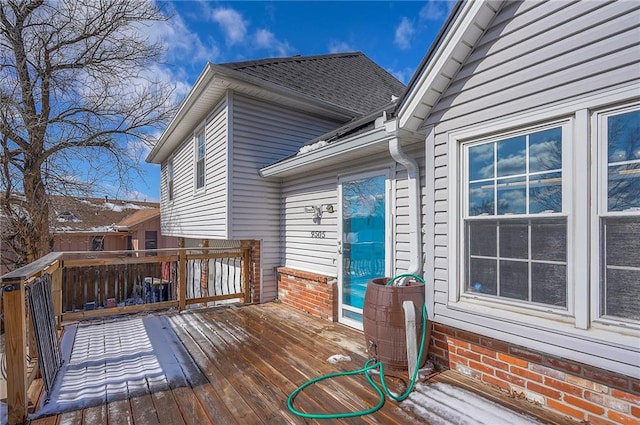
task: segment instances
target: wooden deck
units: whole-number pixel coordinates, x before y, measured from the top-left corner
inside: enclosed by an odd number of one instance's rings
[[[146,391],[131,393],[129,397],[111,398],[105,394],[104,402],[63,413],[32,420],[31,425],[170,424],[291,424],[324,423],[367,424],[478,423],[476,419],[483,416],[494,423],[524,423],[519,419],[514,422],[509,415],[515,415],[514,411],[526,412],[534,423],[574,423],[553,415],[525,401],[512,399],[501,393],[472,382],[454,372],[447,372],[431,376],[428,382],[421,382],[412,396],[402,404],[388,400],[382,409],[368,416],[338,420],[307,420],[292,414],[287,408],[287,397],[298,386],[319,375],[361,368],[366,359],[362,332],[314,318],[281,304],[271,303],[250,306],[204,309],[183,313],[166,313],[164,317],[195,362],[196,367],[184,366],[185,380],[168,380],[165,387],[146,386]],[[296,407],[302,411],[319,412],[345,412],[363,409],[377,404],[377,396],[362,376],[340,378],[311,387],[296,399]],[[349,356],[350,360],[331,363],[327,359],[336,355]],[[476,405],[461,397],[475,397]],[[484,405],[487,399],[496,404]]]

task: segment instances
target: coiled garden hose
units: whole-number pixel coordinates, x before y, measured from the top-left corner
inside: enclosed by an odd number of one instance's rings
[[[382,408],[385,402],[385,395],[399,402],[405,400],[413,390],[418,376],[420,363],[424,349],[426,336],[427,314],[426,304],[424,303],[422,311],[422,326],[421,341],[417,359],[417,363],[407,389],[403,394],[396,396],[387,387],[384,375],[384,367],[383,363],[379,361],[373,364],[374,359],[368,359],[363,368],[351,371],[333,373],[321,376],[308,381],[299,387],[290,394],[287,401],[287,405],[290,412],[300,417],[312,419],[335,419],[356,417],[370,414],[375,412]],[[299,411],[293,407],[293,403],[296,396],[306,388],[314,384],[327,379],[344,376],[358,375],[363,373],[369,383],[377,393],[379,397],[379,401],[374,407],[354,412],[328,413],[307,413]],[[391,286],[395,280],[402,278],[411,277],[424,284],[424,278],[413,274],[401,274],[389,280],[385,286]],[[371,378],[369,371],[379,368],[381,387]]]

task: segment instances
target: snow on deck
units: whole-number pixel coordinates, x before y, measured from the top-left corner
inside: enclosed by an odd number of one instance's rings
[[[418,417],[424,418],[425,422],[431,425],[493,425],[498,424],[521,425],[543,424],[531,416],[524,415],[504,407],[487,399],[482,396],[447,383],[436,382],[426,384],[420,383],[416,385],[411,395],[400,405],[403,410],[408,410]]]
[[[62,355],[64,362],[59,372],[49,398],[30,419],[86,408],[153,392],[195,384],[206,380],[173,331],[165,316],[141,316],[109,318],[98,322],[83,323],[66,327],[62,342]]]

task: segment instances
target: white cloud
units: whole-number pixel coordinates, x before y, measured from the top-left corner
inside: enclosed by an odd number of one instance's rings
[[[351,52],[356,50],[358,50],[354,48],[349,44],[347,42],[335,40],[331,40],[328,47],[330,53],[336,53]]]
[[[388,69],[386,70],[397,79],[406,85],[410,80],[415,70],[416,69],[408,67],[400,70]]]
[[[440,21],[446,18],[455,4],[455,1],[435,0],[429,0],[422,8],[419,13],[420,20],[429,20]]]
[[[254,37],[255,45],[259,48],[265,49],[275,53],[279,56],[289,56],[289,52],[291,51],[291,47],[288,42],[284,41],[278,40],[272,32],[266,29],[260,29],[256,31]]]
[[[394,43],[401,49],[408,49],[410,46],[411,37],[412,38],[416,31],[413,22],[406,17],[402,17],[400,24],[396,27]]]
[[[243,42],[247,33],[247,23],[243,18],[241,14],[235,10],[230,8],[224,8],[216,8],[212,13],[212,18],[222,29],[225,34],[226,41],[230,45],[237,44]]]

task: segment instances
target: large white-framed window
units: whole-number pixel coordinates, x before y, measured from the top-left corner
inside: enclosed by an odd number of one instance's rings
[[[565,120],[479,140],[471,140],[461,144],[462,166],[461,180],[462,210],[460,227],[461,231],[461,298],[480,299],[492,303],[555,311],[570,312],[568,268],[568,218],[570,207],[567,172],[563,154],[570,142],[570,121]]]
[[[196,190],[203,188],[205,186],[206,156],[206,142],[204,129],[199,131],[195,133],[196,150],[195,173],[195,184]]]
[[[499,121],[449,133],[449,214],[450,226],[448,307],[472,313],[480,320],[499,320],[525,326],[542,326],[555,332],[625,345],[640,335],[640,104],[628,102],[615,107],[592,105],[586,102],[557,107],[539,115],[530,114],[510,119],[501,126]]]
[[[640,105],[636,104],[597,112],[593,118],[597,142],[597,200],[592,227],[594,241],[592,257],[595,264],[592,275],[593,285],[593,317],[598,322],[609,324],[640,325]]]

